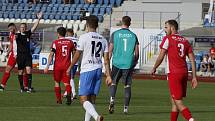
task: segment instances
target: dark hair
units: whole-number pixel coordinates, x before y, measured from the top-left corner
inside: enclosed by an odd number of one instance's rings
[[[74,34],[74,33],[73,29],[67,29],[67,32]]]
[[[122,24],[128,26],[130,26],[131,22],[131,18],[128,16],[123,16],[122,19]]]
[[[8,25],[8,29],[10,26],[15,26],[15,24],[13,23],[9,23]]]
[[[87,17],[87,19],[86,23],[88,26],[88,27],[96,29],[98,27],[98,23],[99,21],[98,17],[94,15],[91,15]]]
[[[66,33],[66,28],[62,27],[60,27],[57,29],[57,33],[61,36],[65,37]]]
[[[164,23],[166,24],[167,23],[175,28],[175,30],[178,30],[178,25],[177,21],[172,19],[173,20],[169,20]]]
[[[19,25],[25,25],[23,26],[27,27],[27,23],[22,23]]]

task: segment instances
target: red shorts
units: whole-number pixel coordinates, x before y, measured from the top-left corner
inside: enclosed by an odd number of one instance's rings
[[[16,59],[13,54],[10,53],[8,59],[8,63],[6,64],[12,67],[14,67],[16,64]]]
[[[184,73],[180,74],[170,74],[169,72],[168,76],[168,80],[169,84],[170,93],[173,99],[180,100],[184,97],[186,97],[187,83],[188,78],[188,74],[186,73],[182,74]]]
[[[54,80],[57,82],[61,82],[61,80],[64,84],[65,83],[69,84],[70,82],[70,75],[69,77],[66,73],[66,70],[55,70],[54,68]]]

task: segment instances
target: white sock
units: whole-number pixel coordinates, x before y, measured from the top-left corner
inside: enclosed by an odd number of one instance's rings
[[[194,121],[194,119],[192,118],[190,118],[189,121]]]
[[[112,96],[110,99],[110,102],[114,102],[114,98]]]
[[[65,91],[64,94],[65,97],[67,95],[67,91]]]
[[[99,116],[94,107],[93,104],[88,101],[85,101],[83,104],[83,106],[87,113],[89,113],[96,121],[98,117]],[[86,116],[86,115],[85,114],[85,116]]]
[[[91,116],[86,110],[85,115],[85,120],[83,121],[90,121],[91,117]]]
[[[72,95],[73,93],[72,97],[74,97],[76,94],[75,90],[75,86],[74,79],[71,78],[70,83],[70,84],[72,88]]]

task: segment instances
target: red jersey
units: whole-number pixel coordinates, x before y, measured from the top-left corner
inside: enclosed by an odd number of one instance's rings
[[[60,38],[60,39],[53,41],[52,46],[53,51],[54,49],[55,55],[54,69],[58,70],[67,69],[71,63],[71,53],[74,48],[75,48],[73,42],[71,40],[63,38]]]
[[[11,54],[14,54],[13,50],[14,52],[13,48],[14,49],[13,45],[14,46],[15,37],[15,33],[10,32],[9,35],[9,39],[11,46],[10,44],[11,48],[11,51],[10,49]]]
[[[160,49],[164,49],[167,50],[167,73],[186,73],[188,72],[187,68],[186,57],[189,53],[192,53],[192,48],[188,41],[188,40],[181,36],[177,34],[172,34],[174,35],[166,36],[164,37],[161,44],[160,45]]]
[[[211,55],[215,54],[215,47],[214,47],[210,49],[210,54],[213,54]]]

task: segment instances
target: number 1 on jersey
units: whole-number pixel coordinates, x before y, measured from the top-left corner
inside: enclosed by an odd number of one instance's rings
[[[125,38],[123,38],[124,44],[124,51],[128,50],[127,49],[127,39]]]

